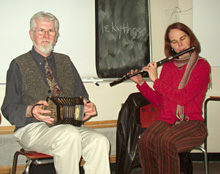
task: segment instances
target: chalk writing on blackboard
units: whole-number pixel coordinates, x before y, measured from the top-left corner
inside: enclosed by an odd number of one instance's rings
[[[113,21],[110,25],[104,25],[102,21],[102,34],[104,34],[106,32],[118,33],[119,40],[121,39],[121,35],[124,34],[126,35],[127,34],[131,33],[133,35],[141,35],[143,31],[145,34],[146,30],[144,27],[144,29],[142,28],[138,28],[134,27],[134,28],[129,27],[128,22],[127,24],[123,24],[119,26],[115,25]]]
[[[137,69],[141,70],[144,66],[148,64],[150,59],[150,48],[149,29],[148,6],[148,2],[145,0],[96,0],[96,65],[97,73],[99,78],[115,78],[120,77],[127,73],[132,69]]]

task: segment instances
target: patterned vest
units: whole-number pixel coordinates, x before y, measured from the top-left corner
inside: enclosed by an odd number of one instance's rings
[[[22,55],[15,59],[20,69],[20,70],[22,77],[22,99],[24,104],[29,105],[36,103],[40,100],[46,100],[46,98],[50,95],[48,86],[43,79],[35,62],[30,52],[27,53]],[[69,57],[65,55],[56,53],[53,53],[54,55],[56,67],[57,78],[59,82],[60,86],[63,90],[64,94],[64,96],[69,97],[73,97],[74,95],[74,83],[75,85],[74,78],[71,68],[71,61]],[[37,120],[31,120],[33,121],[31,122],[35,121]]]

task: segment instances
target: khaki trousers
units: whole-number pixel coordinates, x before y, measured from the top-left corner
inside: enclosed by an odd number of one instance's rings
[[[63,124],[55,126],[49,128],[44,122],[38,122],[29,124],[15,132],[14,135],[19,143],[25,150],[34,151],[54,156],[54,164],[57,174],[79,174],[79,162],[82,156],[86,162],[83,167],[85,171],[85,174],[110,174],[109,151],[109,142],[105,136],[95,131],[84,126],[80,127],[76,127],[71,125]]]

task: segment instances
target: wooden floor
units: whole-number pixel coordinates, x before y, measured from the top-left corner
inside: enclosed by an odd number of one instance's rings
[[[220,174],[220,162],[209,162],[209,174]],[[193,174],[204,174],[204,164],[200,162],[193,162]],[[142,173],[141,169],[134,169],[136,170],[131,170],[133,171],[129,174],[142,174]],[[111,173],[114,174],[114,172]]]
[[[220,162],[209,162],[209,174],[220,174]],[[193,174],[204,174],[204,164],[201,162],[193,162]],[[136,168],[138,169],[133,169],[130,174],[142,174],[142,172],[141,168]],[[21,170],[17,172],[17,174],[21,174],[22,172]],[[112,174],[116,174],[115,173],[113,168]],[[84,173],[82,169],[81,174],[83,174]]]

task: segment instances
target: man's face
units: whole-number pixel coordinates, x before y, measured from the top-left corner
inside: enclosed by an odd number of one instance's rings
[[[29,31],[30,37],[34,44],[34,49],[40,54],[45,57],[49,56],[54,47],[54,46],[56,42],[56,33],[57,35],[55,28],[54,21],[50,21],[37,19],[36,22],[36,27],[32,30]]]

